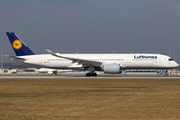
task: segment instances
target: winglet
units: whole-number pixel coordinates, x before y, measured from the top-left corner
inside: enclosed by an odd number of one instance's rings
[[[49,52],[51,54],[55,54],[51,51],[52,50],[46,49],[48,53]]]
[[[48,49],[46,49],[48,53],[49,51],[49,53],[54,56],[58,56],[50,50]]]
[[[47,51],[48,52],[52,55],[58,57],[65,58],[57,55],[55,55],[57,54],[48,49],[46,49]]]

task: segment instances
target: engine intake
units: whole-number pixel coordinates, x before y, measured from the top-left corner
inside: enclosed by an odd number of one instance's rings
[[[104,73],[111,74],[120,74],[121,73],[121,69],[120,64],[114,64],[116,63],[112,64],[105,64],[103,67]]]

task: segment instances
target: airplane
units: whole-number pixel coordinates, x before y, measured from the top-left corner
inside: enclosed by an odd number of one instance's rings
[[[55,53],[51,51],[48,48],[47,51],[51,54],[34,54],[24,42],[13,32],[6,32],[7,35],[13,48],[16,55],[17,56],[4,55],[4,57],[6,57],[12,60],[16,61],[33,65],[37,65],[45,68],[58,69],[64,69],[79,70],[88,71],[85,76],[97,76],[96,70],[97,71],[101,71],[105,73],[106,74],[119,74],[123,73],[124,70],[131,69],[153,69],[164,70],[165,72],[165,76],[169,76],[167,70],[170,69],[175,68],[179,65],[170,57],[165,55],[159,54],[141,53],[131,54],[133,53],[127,54],[75,54],[65,54]]]

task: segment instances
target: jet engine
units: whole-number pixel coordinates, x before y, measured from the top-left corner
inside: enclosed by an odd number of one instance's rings
[[[105,64],[103,67],[104,73],[111,74],[120,74],[121,73],[121,69],[120,64],[114,64],[116,63],[112,64]]]

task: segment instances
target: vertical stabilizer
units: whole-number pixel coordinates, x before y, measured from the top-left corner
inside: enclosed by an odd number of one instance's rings
[[[14,50],[16,54],[16,56],[32,55],[34,55],[34,54],[22,40],[20,40],[20,39],[15,33],[11,32],[6,32],[7,35]]]

